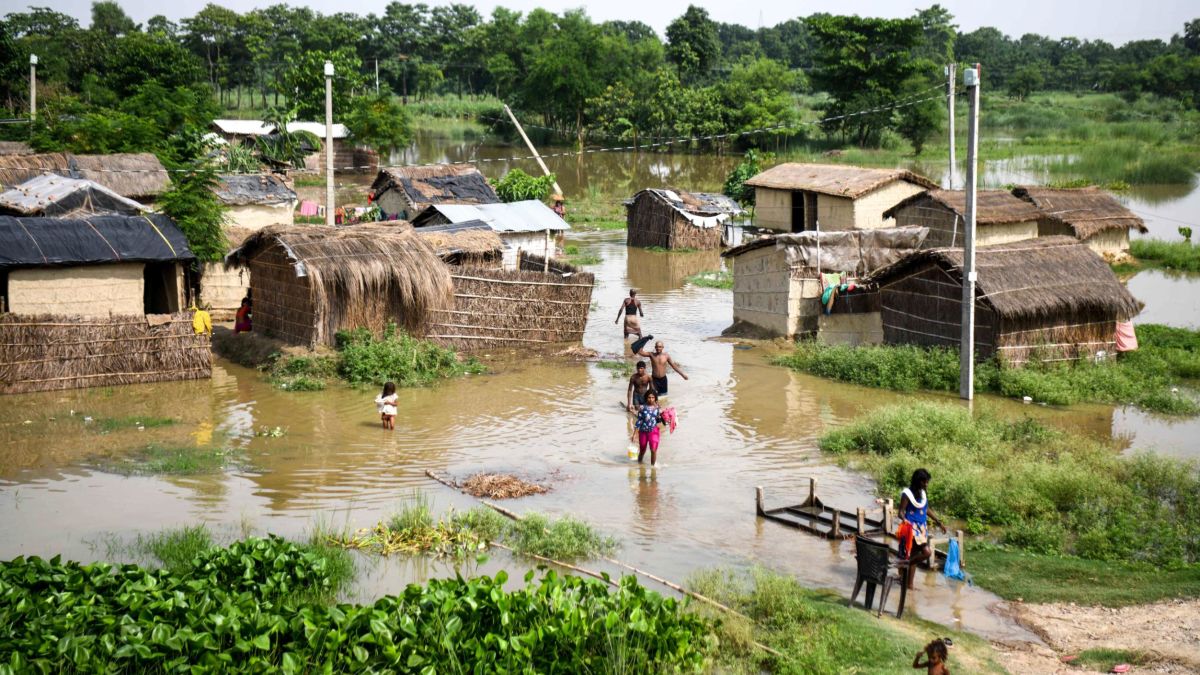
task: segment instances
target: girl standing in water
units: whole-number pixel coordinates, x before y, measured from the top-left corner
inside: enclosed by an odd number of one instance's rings
[[[389,381],[383,387],[382,393],[375,400],[380,415],[383,429],[394,430],[394,418],[397,413],[397,405],[398,397],[395,384]]]
[[[905,553],[909,564],[907,568],[906,582],[909,589],[914,589],[915,565],[930,558],[931,550],[928,542],[927,527],[927,520],[932,519],[945,534],[946,529],[938,517],[928,508],[927,488],[931,478],[930,472],[923,468],[918,468],[912,475],[909,487],[902,490],[899,511],[902,521],[897,537],[901,543],[902,553]]]
[[[659,425],[664,423],[662,412],[658,405],[657,394],[651,389],[645,393],[645,403],[638,407],[635,423],[636,433],[639,445],[638,462],[642,462],[648,446],[651,452],[651,465],[655,466],[660,438],[660,430]]]

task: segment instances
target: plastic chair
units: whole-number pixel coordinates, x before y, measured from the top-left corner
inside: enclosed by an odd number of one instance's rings
[[[877,585],[881,587],[881,592],[877,616],[881,615],[894,582],[900,581],[902,589],[900,604],[897,610],[897,617],[902,616],[906,593],[904,580],[888,574],[892,569],[904,567],[903,563],[893,565],[889,559],[889,553],[887,545],[858,535],[855,540],[857,564],[857,574],[850,602],[853,605],[863,584],[867,584],[864,606],[869,612]]]

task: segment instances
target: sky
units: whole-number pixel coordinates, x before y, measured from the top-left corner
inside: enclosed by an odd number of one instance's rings
[[[1008,0],[1004,2],[943,0],[940,4],[950,10],[961,29],[968,32],[982,26],[993,26],[1013,37],[1032,32],[1056,38],[1070,36],[1085,39],[1103,39],[1115,44],[1142,39],[1166,39],[1182,31],[1184,22],[1200,16],[1200,4],[1192,0],[1090,0],[1086,2],[1065,2],[1061,0]],[[652,26],[661,36],[669,22],[684,12],[689,3],[703,6],[716,21],[742,24],[750,27],[769,26],[799,15],[823,12],[869,16],[905,17],[934,3],[879,0],[809,0],[802,2],[783,0],[702,0],[682,1],[608,0],[591,3],[568,0],[479,0],[471,3],[485,16],[498,5],[523,12],[539,7],[558,12],[582,6],[595,21],[638,19]],[[155,14],[164,14],[173,21],[193,14],[205,5],[208,0],[176,0],[165,5],[159,0],[118,0],[133,20],[142,23]],[[304,5],[322,13],[352,11],[358,14],[381,13],[388,0],[360,0],[350,5],[343,0],[292,0],[286,4]],[[79,18],[85,26],[90,20],[91,0],[34,0],[28,4],[48,6]],[[281,0],[222,0],[215,3],[239,11],[273,4]],[[1,0],[0,12],[24,10],[25,0]],[[448,0],[425,0],[428,5],[449,4]]]

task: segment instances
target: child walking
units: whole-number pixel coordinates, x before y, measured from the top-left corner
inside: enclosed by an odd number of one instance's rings
[[[645,402],[638,407],[635,427],[639,445],[638,462],[641,464],[648,446],[651,453],[651,465],[655,466],[660,438],[660,430],[659,425],[664,423],[662,412],[658,405],[657,394],[651,389],[646,392],[644,398]]]
[[[397,412],[396,406],[398,399],[396,392],[396,387],[394,383],[389,381],[384,384],[382,392],[375,400],[376,405],[381,417],[382,427],[389,430],[394,430],[394,418]]]

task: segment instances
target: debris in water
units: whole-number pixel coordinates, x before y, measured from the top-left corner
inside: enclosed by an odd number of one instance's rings
[[[461,483],[461,489],[472,496],[496,499],[509,499],[550,492],[550,488],[534,483],[525,481],[510,474],[477,473],[471,476]]]

